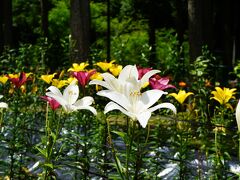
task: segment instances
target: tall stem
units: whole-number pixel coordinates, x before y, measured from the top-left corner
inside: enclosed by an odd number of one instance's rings
[[[112,152],[117,168],[117,170],[121,177],[121,179],[125,180],[124,175],[123,176],[121,165],[118,158],[117,157],[116,151],[112,142],[111,134],[110,129],[110,127],[109,120],[106,120],[107,124],[108,138],[109,143],[111,147]]]

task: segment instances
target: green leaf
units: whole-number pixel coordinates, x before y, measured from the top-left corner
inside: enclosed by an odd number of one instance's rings
[[[129,136],[128,138],[127,133],[122,132],[118,131],[112,131],[112,133],[116,134],[122,138],[126,145],[127,144],[129,143]]]
[[[47,158],[47,153],[46,149],[42,149],[38,147],[34,147],[46,158]]]

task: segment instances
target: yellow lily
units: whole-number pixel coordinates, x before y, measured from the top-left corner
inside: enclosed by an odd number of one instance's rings
[[[53,79],[52,81],[52,85],[60,89],[61,88],[69,83],[68,82],[67,80],[63,80]]]
[[[236,91],[236,88],[231,89],[227,88],[224,87],[223,89],[219,87],[215,87],[216,91],[213,91],[210,93],[214,95],[214,97],[209,98],[211,99],[215,99],[217,101],[222,105],[227,105],[227,104],[231,98],[234,98],[235,100],[234,94],[235,94],[237,93],[233,91]]]
[[[70,77],[67,79],[67,83],[70,84],[71,84],[71,82],[75,79],[77,78],[74,77]]]
[[[174,97],[180,104],[183,104],[187,97],[194,94],[195,93],[189,92],[187,94],[185,90],[179,90],[178,94],[174,93],[169,94],[169,95]]]
[[[41,79],[47,83],[48,84],[49,84],[53,81],[52,80],[56,74],[57,73],[52,73],[54,74],[45,75],[41,75]]]
[[[84,67],[87,67],[89,64],[85,62],[83,62],[79,64],[75,63],[72,64],[72,68],[70,68],[69,67],[68,72],[71,71],[77,72],[82,71],[86,68]]]
[[[0,83],[5,84],[7,82],[8,78],[7,76],[3,75],[1,76],[0,77]]]
[[[109,70],[115,77],[119,75],[122,70],[123,66],[122,68],[122,65],[112,64],[112,65],[109,69]]]
[[[7,75],[11,78],[18,78],[19,76],[19,74],[9,74]]]
[[[99,80],[103,80],[103,78],[101,74],[102,73],[97,72],[93,74],[90,78],[91,80],[95,79]]]
[[[112,66],[115,61],[116,60],[112,60],[112,61],[108,63],[109,62],[99,62],[95,64],[100,67],[103,71],[108,71],[108,69],[112,67]]]

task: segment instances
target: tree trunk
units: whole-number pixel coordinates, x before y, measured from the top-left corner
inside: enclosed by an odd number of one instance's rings
[[[201,53],[202,41],[202,36],[201,29],[202,31],[201,10],[201,2],[198,0],[188,0],[188,17],[189,35],[189,47],[190,61],[194,61]]]
[[[48,0],[40,0],[41,8],[41,27],[42,33],[44,37],[48,37],[48,16],[49,6],[48,2],[49,4]]]
[[[3,50],[4,42],[3,37],[4,39],[3,30],[3,1],[0,1],[0,56],[2,54]]]
[[[3,35],[4,39],[3,37],[4,46],[11,48],[13,47],[12,28],[12,0],[3,0]]]
[[[213,46],[213,1],[211,0],[188,0],[188,18],[189,32],[190,60],[193,61],[199,56],[201,55],[202,46],[207,45],[208,49],[212,50]]]
[[[70,57],[71,62],[79,62],[86,61],[89,59],[90,49],[90,5],[88,0],[71,0],[70,3],[70,17],[71,37],[72,42],[71,53],[71,59]]]

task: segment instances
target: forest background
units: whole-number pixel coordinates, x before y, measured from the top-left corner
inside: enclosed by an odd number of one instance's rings
[[[185,76],[184,75],[188,76],[189,66],[197,57],[201,55],[203,46],[210,51],[215,58],[212,63],[214,66],[211,73],[217,81],[221,81],[223,84],[227,81],[225,77],[229,79],[236,78],[229,75],[240,56],[239,45],[240,40],[239,33],[240,24],[238,7],[240,7],[239,1],[193,0],[162,0],[158,1],[144,0],[123,0],[119,1],[115,0],[80,0],[41,0],[37,1],[33,0],[26,1],[22,0],[2,0],[0,6],[0,38],[1,72],[11,71],[7,63],[11,63],[13,69],[34,66],[41,62],[52,72],[58,68],[77,62],[89,61],[90,64],[95,62],[104,60],[108,61],[115,60],[120,64],[139,64],[161,69],[166,74],[171,75],[177,78]]]

